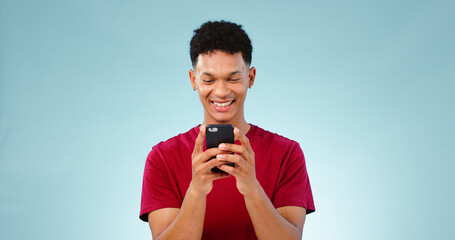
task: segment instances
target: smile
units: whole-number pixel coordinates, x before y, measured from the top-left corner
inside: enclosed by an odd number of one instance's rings
[[[213,103],[215,106],[223,108],[229,106],[233,101],[232,99],[231,101],[222,103],[213,102]]]
[[[211,101],[211,103],[214,109],[219,112],[227,112],[232,107],[232,103],[235,101],[233,100],[226,102],[215,102]]]

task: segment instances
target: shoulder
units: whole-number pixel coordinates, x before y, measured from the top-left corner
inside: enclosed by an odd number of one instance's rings
[[[277,133],[271,132],[273,131],[266,130],[258,126],[251,124],[253,132],[250,137],[250,141],[258,142],[262,145],[266,144],[269,145],[273,145],[280,148],[291,149],[296,148],[300,148],[300,144],[296,141],[283,136]]]
[[[149,154],[149,157],[158,155],[160,156],[164,153],[169,154],[175,152],[179,152],[183,151],[187,149],[193,149],[194,147],[194,142],[197,136],[199,131],[198,126],[196,126],[187,131],[188,132],[181,133],[164,141],[159,142],[159,143],[152,147],[152,149]]]

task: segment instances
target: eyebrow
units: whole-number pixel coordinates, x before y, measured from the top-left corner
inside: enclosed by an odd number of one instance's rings
[[[234,71],[230,73],[229,72],[229,76],[230,76],[241,73],[241,71]],[[211,77],[213,77],[213,74],[212,73],[204,72],[200,75],[205,75]]]
[[[235,71],[233,72],[232,72],[228,75],[232,76],[231,75],[239,74],[242,72],[240,71]]]
[[[213,74],[205,72],[204,72],[200,75],[206,75],[210,77],[213,77]]]

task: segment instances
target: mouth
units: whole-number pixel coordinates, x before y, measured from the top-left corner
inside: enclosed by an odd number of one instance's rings
[[[225,102],[217,102],[211,101],[212,106],[216,109],[215,110],[223,112],[228,111],[232,105],[232,103],[235,101],[233,100]]]

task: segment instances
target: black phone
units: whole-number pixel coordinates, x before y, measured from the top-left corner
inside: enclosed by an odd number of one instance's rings
[[[234,129],[232,125],[230,124],[210,124],[206,126],[206,147],[207,149],[217,147],[222,143],[234,143],[234,135],[233,131]],[[213,172],[225,172],[216,167],[215,167],[210,170]],[[233,167],[236,165],[233,163],[228,163],[230,164],[225,164]]]

